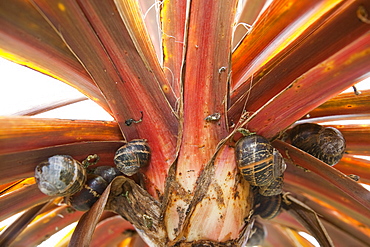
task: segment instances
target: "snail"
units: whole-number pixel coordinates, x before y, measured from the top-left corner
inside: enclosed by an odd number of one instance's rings
[[[257,246],[262,244],[266,236],[266,229],[264,225],[260,222],[259,221],[255,221],[251,230],[248,240],[246,244],[247,247],[250,246]]]
[[[266,219],[272,219],[277,216],[280,212],[282,204],[282,199],[281,194],[273,196],[264,196],[256,192],[255,197],[255,209],[254,214],[259,215],[261,218]]]
[[[87,176],[86,169],[82,165],[82,164],[68,155],[54,155],[47,160],[37,165],[35,169],[35,178],[38,186],[41,191],[45,194],[51,196],[64,196],[69,194],[73,194],[77,192],[82,189],[85,183]]]
[[[107,166],[99,166],[95,168],[94,173],[95,174],[101,176],[108,184],[116,177],[123,174],[115,167]]]
[[[70,205],[77,210],[81,211],[85,211],[89,210],[92,206],[99,198],[101,196],[108,185],[108,182],[102,177],[98,175],[93,174],[89,174],[86,182],[83,189],[76,193],[70,196],[69,196],[67,200]]]
[[[48,158],[48,160],[40,163],[35,170],[35,178],[39,188],[44,194],[51,196],[66,196],[69,204],[77,210],[84,211],[88,210],[96,202],[112,180],[117,176],[121,175],[121,173],[117,168],[109,166],[101,166],[93,169],[93,174],[88,174],[84,165],[96,164],[99,159],[98,155],[90,155],[81,163],[68,155],[55,155]]]
[[[311,123],[306,123],[295,126],[290,132],[290,136],[291,144],[296,147],[310,154],[324,162],[332,166],[338,163],[342,157],[344,153],[346,144],[343,136],[340,131],[332,127],[324,127],[320,125]]]
[[[282,193],[283,181],[283,175],[282,175],[278,177],[273,181],[269,184],[264,186],[259,187],[259,193],[264,196],[271,196],[278,195]]]
[[[90,209],[93,205],[100,197],[104,191],[107,187],[109,183],[111,183],[114,178],[122,174],[117,168],[109,166],[99,166],[94,169],[92,174],[89,174],[86,182],[83,189],[67,198],[68,204],[77,210],[82,211],[86,211]]]
[[[236,160],[241,173],[246,180],[252,185],[257,186],[265,186],[271,183],[278,177],[282,175],[286,167],[286,165],[280,153],[275,149],[271,145],[267,139],[261,136],[251,133],[241,138],[236,144],[235,150]]]
[[[134,139],[118,149],[115,154],[114,161],[117,167],[124,175],[131,176],[138,172],[140,168],[148,165],[150,157],[150,149],[145,139]]]

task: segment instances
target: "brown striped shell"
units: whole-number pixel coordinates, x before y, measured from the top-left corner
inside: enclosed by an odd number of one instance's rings
[[[251,184],[255,186],[265,186],[271,183],[278,177],[282,175],[286,167],[285,163],[279,152],[273,148],[267,139],[261,136],[255,134],[251,134],[241,138],[236,144],[235,152],[236,158],[237,163],[241,173],[246,180]]]
[[[38,186],[41,191],[45,194],[51,196],[63,196],[75,193],[82,189],[87,178],[86,169],[82,165],[82,164],[68,155],[55,155],[50,157],[45,161],[36,166],[35,171],[35,178]]]
[[[132,176],[140,170],[140,168],[148,165],[150,157],[150,149],[145,139],[134,139],[118,149],[116,152],[114,159],[114,162],[119,170],[124,174],[128,176]]]
[[[122,175],[122,174],[116,167],[106,166],[99,166],[94,169],[94,174],[101,176],[104,180],[106,180],[108,184],[112,182],[113,179],[118,176]]]
[[[267,234],[266,228],[265,227],[261,222],[257,221],[255,221],[251,230],[248,240],[246,244],[246,247],[253,246],[258,246],[262,244]]]
[[[86,211],[90,209],[93,205],[100,197],[109,184],[116,177],[123,174],[115,167],[107,166],[99,166],[94,168],[92,174],[88,174],[87,180],[85,184],[83,189],[67,198],[68,204],[77,210],[82,211]]]
[[[340,131],[332,127],[324,127],[320,125],[312,123],[306,123],[295,126],[290,133],[290,138],[292,145],[312,155],[326,163],[332,166],[338,163],[342,157],[344,153],[346,144],[343,136]]]
[[[282,175],[278,177],[273,181],[269,184],[264,186],[259,187],[259,193],[264,196],[272,196],[281,194],[283,191],[282,192],[283,182],[283,175]]]
[[[102,177],[98,175],[93,174],[89,174],[86,182],[83,189],[76,193],[68,197],[68,202],[71,206],[77,210],[81,211],[85,211],[89,210],[92,206],[100,197],[108,186],[108,182]]]
[[[260,216],[261,218],[269,220],[274,218],[275,217],[280,213],[282,205],[282,198],[281,194],[273,196],[264,196],[256,192],[255,197],[255,214]]]

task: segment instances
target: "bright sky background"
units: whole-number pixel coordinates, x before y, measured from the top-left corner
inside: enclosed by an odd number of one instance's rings
[[[0,116],[11,115],[17,112],[37,106],[47,102],[54,102],[60,100],[74,98],[79,98],[84,95],[80,93],[80,92],[68,85],[55,79],[20,65],[11,62],[0,57],[0,93]],[[84,101],[76,103],[37,115],[37,117],[54,118],[78,119],[99,120],[113,120],[113,118],[94,102],[90,100],[84,100]]]

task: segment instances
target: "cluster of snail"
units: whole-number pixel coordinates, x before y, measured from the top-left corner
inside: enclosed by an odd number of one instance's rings
[[[282,197],[283,177],[286,165],[282,156],[270,143],[266,138],[246,130],[241,130],[241,132],[244,136],[238,140],[235,146],[235,156],[236,162],[241,174],[253,187],[252,191],[254,196],[254,215],[258,215],[263,219],[271,219],[275,217],[280,213],[282,204]],[[262,223],[256,220],[252,228],[248,239],[247,246],[259,245],[264,239],[266,234],[266,230]]]
[[[238,140],[235,146],[235,154],[236,162],[241,173],[246,180],[253,186],[254,204],[254,215],[258,215],[263,219],[271,219],[275,217],[280,213],[282,205],[282,197],[283,175],[286,165],[283,158],[279,152],[273,148],[267,139],[263,137],[245,130],[240,131],[244,136]],[[344,138],[340,131],[332,127],[324,127],[320,125],[311,123],[299,124],[289,131],[289,139],[292,145],[308,153],[329,165],[332,166],[338,163],[342,157],[346,147]],[[250,235],[248,241],[247,246],[260,245],[266,234],[266,230],[261,222],[255,221]]]
[[[35,170],[35,176],[39,189],[45,194],[51,196],[64,196],[69,204],[77,210],[85,211],[90,209],[102,194],[110,182],[117,176],[123,175],[132,176],[142,168],[148,165],[150,158],[150,149],[145,139],[134,139],[121,147],[115,152],[114,161],[116,167],[106,166],[100,166],[94,169],[87,169],[88,165],[95,164],[98,160],[96,156],[89,157],[81,163],[68,155],[54,155],[38,165]],[[261,136],[244,130],[242,138],[238,140],[235,146],[235,159],[241,174],[253,187],[254,201],[254,215],[258,215],[264,219],[271,219],[277,216],[281,210],[282,200],[283,177],[286,165],[282,156],[270,143],[267,139]],[[292,145],[303,150],[330,165],[336,164],[344,154],[345,146],[345,141],[341,133],[336,128],[326,127],[315,124],[301,124],[291,129],[289,137]],[[265,234],[264,227],[257,223],[251,237],[252,241],[258,242]]]
[[[259,187],[259,193],[264,196],[272,196],[282,194],[283,175],[286,165],[282,156],[270,143],[267,139],[262,136],[249,132],[246,130],[240,130],[244,136],[238,140],[235,146],[235,155],[237,164],[240,171],[243,176],[251,185]],[[292,145],[303,150],[330,165],[334,165],[339,162],[343,155],[345,150],[345,140],[340,131],[332,127],[324,127],[320,125],[311,123],[306,123],[295,126],[291,131],[289,136]]]
[[[98,162],[98,157],[93,155],[89,157],[81,163],[68,155],[55,155],[37,165],[35,169],[35,178],[40,191],[49,196],[62,196],[66,197],[67,203],[77,210],[84,211],[89,210],[93,204],[97,201],[109,184],[115,177],[123,174],[127,176],[131,176],[138,172],[143,167],[148,165],[150,157],[150,149],[145,139],[135,139],[120,147],[117,151],[114,158],[115,167],[109,166],[100,166],[93,169],[88,169],[87,166]]]

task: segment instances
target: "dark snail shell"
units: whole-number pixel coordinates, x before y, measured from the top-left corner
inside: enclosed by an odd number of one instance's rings
[[[118,149],[116,152],[114,159],[114,162],[119,170],[124,174],[128,176],[132,176],[140,170],[140,168],[148,165],[150,157],[150,149],[145,139],[134,139]]]
[[[107,187],[108,185],[107,181],[100,176],[92,174],[89,174],[85,186],[84,184],[84,188],[80,191],[74,194],[68,198],[68,202],[71,206],[77,210],[81,211],[85,211],[89,210],[92,206],[99,198]]]
[[[306,123],[295,126],[290,133],[290,137],[292,145],[312,155],[326,163],[332,166],[339,162],[343,155],[345,150],[345,140],[343,136],[340,131],[332,127],[324,127],[320,125],[311,123]]]
[[[257,246],[262,244],[266,236],[266,229],[264,225],[260,222],[259,221],[255,221],[251,230],[246,246]]]
[[[274,181],[267,185],[263,186],[262,185],[259,189],[259,193],[264,196],[271,196],[278,195],[282,193],[283,181],[283,175],[277,177]]]
[[[122,175],[122,174],[116,167],[106,166],[99,166],[94,170],[94,174],[101,176],[108,184],[117,176]]]
[[[81,163],[75,160],[69,155],[56,155],[51,157],[46,161],[42,162],[36,166],[35,171],[35,178],[39,188],[44,194],[51,196],[64,196],[69,194],[73,194],[82,189],[87,177],[86,170]]]
[[[276,178],[280,176],[284,171],[286,167],[285,163],[279,152],[274,149],[271,145],[267,139],[258,135],[252,134],[241,138],[236,144],[235,152],[236,158],[237,163],[241,173],[246,180],[251,184],[255,186],[264,186],[270,184]]]
[[[280,213],[282,205],[282,199],[281,194],[273,196],[264,196],[258,193],[256,194],[255,195],[255,211],[254,213],[264,219],[271,219],[275,217]]]

